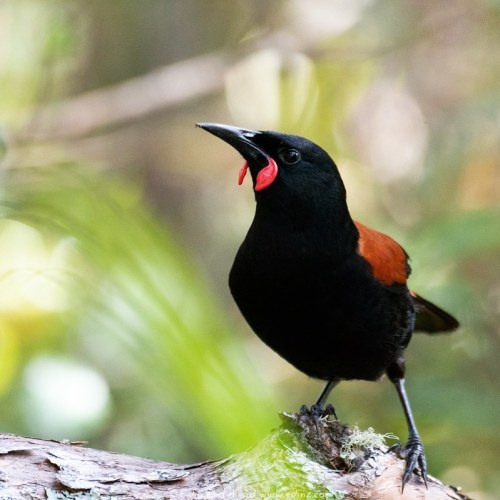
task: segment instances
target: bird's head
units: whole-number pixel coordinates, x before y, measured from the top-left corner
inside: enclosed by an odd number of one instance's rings
[[[321,147],[309,140],[302,137],[271,131],[256,131],[222,124],[208,123],[198,123],[197,126],[209,132],[231,145],[244,157],[245,162],[239,173],[239,184],[241,184],[248,170],[250,170],[257,201],[265,199],[278,198],[282,201],[287,198],[297,198],[303,201],[326,196],[345,200],[345,190],[336,166],[332,159]]]

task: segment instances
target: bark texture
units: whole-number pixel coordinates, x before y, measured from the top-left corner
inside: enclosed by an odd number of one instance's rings
[[[222,460],[188,465],[179,465],[82,447],[82,443],[49,441],[0,433],[0,499],[167,499],[319,498],[340,499],[467,499],[465,495],[429,476],[427,490],[417,473],[401,493],[401,484],[404,462],[393,453],[388,453],[382,437],[371,431],[358,431],[336,421],[316,420],[307,415],[281,414],[282,425],[254,448]]]

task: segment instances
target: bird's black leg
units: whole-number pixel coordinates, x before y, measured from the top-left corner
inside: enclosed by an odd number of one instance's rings
[[[333,389],[340,381],[341,380],[335,379],[327,382],[319,397],[314,406],[316,406],[322,409],[325,407],[325,404],[330,394]]]
[[[404,411],[409,433],[409,437],[403,452],[406,463],[405,471],[403,475],[402,490],[404,489],[405,484],[409,481],[414,469],[418,466],[425,484],[427,488],[427,471],[426,460],[423,445],[416,426],[412,413],[409,401],[406,393],[404,377],[405,369],[404,360],[401,358],[388,368],[387,373],[388,377],[395,386]],[[389,449],[394,450],[395,446]]]

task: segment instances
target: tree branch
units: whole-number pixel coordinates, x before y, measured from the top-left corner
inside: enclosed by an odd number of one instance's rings
[[[463,500],[468,498],[429,475],[427,491],[419,475],[415,474],[401,495],[401,478],[405,462],[388,452],[381,436],[369,431],[353,429],[336,421],[316,420],[307,415],[283,414],[281,426],[254,448],[223,460],[190,465],[179,465],[82,447],[82,443],[51,441],[0,434],[0,493],[2,498],[59,499],[88,499],[109,498],[149,500],[169,498],[195,499],[218,498],[260,498],[268,496],[276,498],[334,498],[357,499],[364,498],[389,499],[400,498],[405,499],[422,498]]]
[[[221,88],[223,84],[224,75],[228,65],[226,58],[222,53],[213,53],[186,60],[159,68],[148,73],[110,86],[81,94],[53,104],[44,106],[37,111],[28,128],[15,134],[17,140],[26,140],[65,139],[85,136],[100,128],[126,123],[150,114],[185,102],[191,99],[207,95]]]

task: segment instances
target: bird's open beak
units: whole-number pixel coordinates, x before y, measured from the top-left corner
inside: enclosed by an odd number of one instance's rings
[[[196,125],[221,139],[233,147],[244,157],[246,161],[241,170],[239,176],[239,184],[242,183],[249,166],[259,172],[255,175],[255,183],[254,190],[259,191],[269,186],[275,179],[278,171],[276,163],[271,157],[252,141],[257,136],[262,132],[232,126],[223,124],[209,123],[203,122]]]

